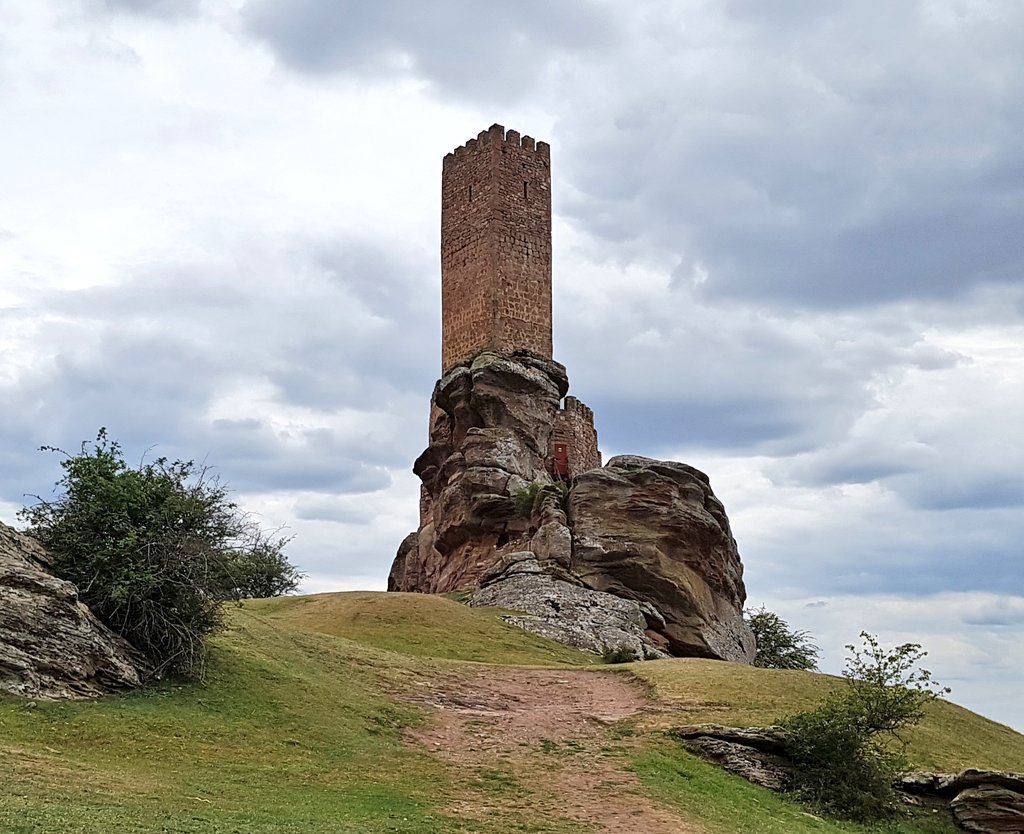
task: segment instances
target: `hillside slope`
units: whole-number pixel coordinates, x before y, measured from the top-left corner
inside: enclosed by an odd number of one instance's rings
[[[255,601],[231,611],[228,630],[217,639],[205,686],[168,686],[96,702],[30,703],[0,700],[0,832],[19,834],[126,832],[391,832],[626,831],[641,818],[649,831],[767,832],[830,832],[867,830],[815,820],[793,806],[689,757],[659,731],[662,727],[699,720],[762,724],[810,703],[835,680],[806,673],[781,673],[707,661],[662,661],[615,668],[505,625],[495,612],[469,609],[443,598],[419,595],[356,593]],[[970,764],[1024,771],[1024,737],[951,704],[940,704],[914,738],[911,753],[924,765],[954,769]],[[906,825],[904,832],[942,831]]]

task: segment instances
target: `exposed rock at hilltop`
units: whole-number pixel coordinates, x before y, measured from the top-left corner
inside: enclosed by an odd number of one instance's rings
[[[544,567],[532,551],[507,555],[483,577],[482,588],[468,599],[470,606],[489,606],[507,609],[520,613],[504,617],[507,622],[542,636],[582,650],[602,654],[608,651],[620,652],[623,658],[648,659],[668,657],[647,634],[649,619],[660,619],[653,606],[585,587],[581,582],[558,577]]]
[[[621,456],[610,459],[604,467],[582,474],[569,493],[569,515],[572,519],[573,571],[588,587],[653,604],[665,620],[658,630],[673,655],[709,657],[751,662],[755,652],[754,639],[741,614],[746,594],[742,579],[742,566],[723,505],[713,494],[707,475],[687,465],[635,456]]]
[[[920,804],[923,799],[927,807],[948,809],[953,821],[960,830],[977,834],[1022,834],[1024,830],[1024,774],[969,769],[955,774],[912,772],[903,774],[893,786],[909,803]],[[794,767],[787,754],[787,733],[780,727],[740,728],[709,724],[681,726],[672,732],[690,751],[751,782],[779,792],[787,791],[792,783]]]
[[[429,444],[412,469],[421,479],[420,529],[403,542],[389,576],[389,590],[440,593],[477,588],[484,573],[506,553],[528,549],[529,520],[517,513],[514,495],[536,480],[550,481],[545,463],[554,416],[569,386],[565,370],[560,364],[532,357],[481,353],[469,364],[457,365],[436,384],[432,399]]]
[[[569,489],[553,483],[548,464],[552,428],[569,383],[562,365],[529,355],[481,353],[470,363],[454,367],[437,383],[432,400],[429,446],[413,466],[422,483],[420,528],[403,541],[389,576],[389,590],[435,593],[477,591],[473,604],[491,604],[528,612],[530,627],[568,643],[598,650],[621,631],[619,642],[650,655],[658,652],[752,662],[755,642],[741,615],[745,596],[742,567],[724,509],[713,493],[706,475],[684,464],[631,456],[614,457],[606,466],[582,473]],[[582,612],[597,612],[596,600],[605,600],[614,625],[600,624]]]
[[[0,523],[0,692],[32,698],[61,698],[92,697],[114,689],[138,686],[141,681],[140,658],[131,646],[100,623],[79,599],[76,587],[48,573],[49,556],[39,542]]]
[[[905,793],[948,801],[955,822],[960,829],[978,834],[1021,834],[1024,830],[1024,774],[1007,773],[977,769],[969,769],[956,774],[949,774],[918,772],[905,774],[896,787]]]

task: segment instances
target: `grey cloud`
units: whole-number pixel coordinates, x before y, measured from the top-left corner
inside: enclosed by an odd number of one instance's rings
[[[759,589],[759,594],[784,596],[798,589],[812,588],[815,595],[885,593],[915,597],[948,590],[1000,592],[1020,586],[1018,541],[1024,536],[1024,524],[1017,509],[952,509],[940,513],[906,508],[880,502],[867,511],[854,500],[829,504],[827,513],[813,529],[801,529],[768,538],[753,530],[736,529],[749,587]]]
[[[804,307],[851,307],[913,297],[956,298],[981,283],[1022,281],[1024,253],[1017,240],[1024,221],[1024,194],[1012,175],[1024,162],[1019,136],[1024,129],[1024,91],[1010,80],[1019,58],[1024,15],[1009,4],[993,5],[993,21],[967,19],[949,28],[931,20],[918,7],[888,14],[884,32],[860,4],[832,4],[818,12],[822,33],[807,37],[784,26],[708,29],[713,50],[695,43],[701,32],[679,41],[645,42],[652,56],[593,85],[605,99],[602,107],[582,105],[561,122],[556,146],[570,192],[561,198],[561,209],[622,257],[635,260],[659,252],[678,261],[677,280],[689,283],[699,268],[708,278],[698,289],[708,298],[737,297]],[[765,7],[772,17],[802,10],[804,3],[774,3]],[[733,3],[733,15],[750,16],[761,4]],[[880,4],[866,4],[882,15]]]
[[[197,13],[199,9],[199,0],[85,0],[87,8],[96,13],[125,13],[171,20],[191,16]]]
[[[244,239],[238,251],[203,262],[142,267],[116,285],[36,297],[32,310],[0,310],[0,321],[19,328],[34,319],[37,358],[3,394],[6,406],[0,417],[4,469],[0,497],[20,504],[23,494],[48,489],[58,474],[54,463],[34,451],[43,444],[73,449],[105,425],[133,459],[152,444],[160,444],[158,454],[210,461],[234,488],[248,492],[294,489],[360,493],[386,489],[391,483],[390,467],[406,467],[421,449],[437,358],[420,348],[437,319],[434,282],[425,279],[421,265],[405,261],[402,248],[365,241],[297,241],[269,256],[256,241],[247,252]],[[209,411],[231,391],[263,387],[277,408],[306,407],[323,416],[325,430],[302,432],[266,425],[254,416],[219,419]],[[236,266],[227,273],[217,265],[226,261]]]
[[[839,484],[864,484],[930,469],[938,463],[936,449],[912,438],[886,435],[877,431],[872,437],[853,439],[772,463],[766,470],[779,483],[818,487]]]
[[[522,98],[535,85],[556,52],[591,49],[609,43],[613,31],[602,2],[550,3],[545,0],[521,0],[517,4],[475,3],[468,0],[443,0],[429,4],[410,0],[381,0],[371,3],[352,0],[249,0],[242,14],[248,31],[266,43],[285,64],[303,73],[352,73],[369,77],[410,76],[428,79],[441,93],[491,102]]]
[[[357,525],[367,525],[372,523],[375,517],[374,513],[364,507],[355,507],[332,495],[325,495],[317,497],[304,498],[297,501],[295,505],[295,516],[301,520],[326,521]]]
[[[1024,477],[1016,472],[1006,473],[978,471],[972,467],[970,461],[949,461],[943,470],[927,473],[927,477],[916,477],[911,482],[895,484],[916,508],[937,511],[971,508],[986,509],[1024,507]]]
[[[965,362],[960,354],[922,341],[922,324],[902,311],[836,319],[785,314],[774,315],[733,304],[700,302],[684,291],[661,289],[645,297],[624,284],[614,305],[580,315],[579,305],[588,303],[585,295],[558,294],[556,324],[558,358],[570,368],[574,393],[596,409],[601,440],[620,451],[643,451],[626,445],[646,444],[649,454],[670,446],[700,446],[776,455],[798,454],[843,441],[861,416],[877,406],[876,378],[899,379],[910,371],[940,371]],[[846,467],[846,457],[831,464]]]
[[[994,626],[999,627],[1024,625],[1024,599],[1018,598],[997,598],[969,612],[962,617],[962,621],[967,625],[978,626]]]
[[[710,403],[688,398],[685,392],[679,392],[676,399],[647,400],[636,397],[621,399],[602,397],[586,397],[583,387],[576,386],[576,390],[595,411],[602,446],[619,452],[655,455],[661,450],[697,441],[708,447],[731,448],[755,448],[764,443],[793,437],[801,433],[805,420],[790,411],[790,403],[751,398],[746,400],[723,398]]]
[[[779,26],[807,28],[828,17],[841,5],[841,0],[727,0],[725,7],[728,15],[734,20],[747,23],[754,22]]]

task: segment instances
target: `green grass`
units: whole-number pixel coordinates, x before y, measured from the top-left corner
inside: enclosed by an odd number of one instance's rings
[[[844,685],[842,678],[796,670],[770,670],[700,659],[677,659],[631,664],[629,670],[650,686],[656,697],[673,705],[673,714],[662,724],[717,723],[744,726],[769,725],[790,714],[812,708],[833,689]],[[907,732],[908,755],[916,768],[929,770],[957,771],[969,766],[995,770],[1024,771],[1024,735],[942,699],[928,706],[925,720]]]
[[[227,631],[216,639],[206,683],[200,686],[166,686],[93,702],[29,703],[0,699],[0,831],[4,834],[104,834],[108,832],[188,834],[335,834],[387,832],[422,834],[580,831],[578,826],[529,805],[529,792],[504,770],[479,770],[469,784],[455,784],[442,762],[403,742],[403,730],[424,720],[425,713],[392,697],[479,667],[475,661],[510,665],[585,666],[599,661],[503,624],[498,612],[467,608],[447,599],[423,595],[354,593],[255,601],[229,611]],[[700,721],[742,724],[769,723],[785,713],[811,705],[837,680],[807,673],[777,672],[693,659],[621,666],[646,682],[657,697],[674,707],[672,712],[617,729],[647,790],[714,832],[859,832],[867,830],[817,821],[793,805],[692,758],[660,731],[667,726]],[[914,738],[913,751],[928,765],[953,770],[970,764],[1024,771],[1024,737],[950,704],[938,704]],[[482,811],[472,819],[451,809],[468,796],[486,805],[488,797],[523,797],[516,814]],[[565,741],[542,743],[536,753],[553,762],[576,753]],[[919,834],[940,830],[918,826],[902,830]]]
[[[582,653],[511,627],[499,620],[502,612],[492,609],[472,609],[442,596],[408,593],[351,592],[344,594],[325,594],[254,601],[247,607],[288,628],[346,637],[367,646],[419,657],[516,665],[586,665],[601,662],[595,656]]]
[[[699,819],[714,834],[862,834],[885,831],[895,834],[954,834],[956,830],[948,818],[917,817],[886,825],[867,826],[821,819],[797,805],[685,753],[678,744],[665,739],[651,743],[635,758],[633,768],[652,794],[687,817]]]
[[[477,613],[435,596],[348,594],[252,603],[229,612],[229,629],[216,640],[207,681],[202,687],[167,686],[94,702],[26,703],[0,700],[0,751],[4,783],[0,798],[0,831],[22,834],[137,832],[407,832],[502,831],[501,825],[468,824],[444,813],[445,799],[453,790],[440,763],[402,744],[401,729],[421,721],[419,710],[397,704],[388,693],[438,675],[437,663],[419,656],[483,658],[488,644],[495,662],[548,664],[590,661],[586,657],[500,623],[490,612]],[[408,634],[410,654],[394,654],[386,649],[402,644]],[[436,645],[447,627],[449,646]]]

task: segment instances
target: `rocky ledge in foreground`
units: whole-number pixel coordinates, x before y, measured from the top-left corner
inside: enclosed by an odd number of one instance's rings
[[[553,424],[569,383],[563,366],[534,356],[485,353],[450,371],[437,383],[432,400],[429,446],[413,467],[422,482],[419,529],[404,539],[389,575],[389,590],[434,593],[473,591],[472,604],[488,604],[526,612],[516,623],[566,643],[596,650],[627,647],[647,656],[697,656],[750,663],[754,654],[754,639],[741,614],[745,596],[741,563],[724,508],[712,491],[707,476],[686,464],[632,456],[613,457],[605,466],[580,474],[571,486],[552,483],[547,461]]]
[[[946,805],[959,829],[976,834],[1022,834],[1024,830],[1024,775],[974,769],[955,774],[916,772],[904,774],[894,786],[909,802],[916,803],[924,800],[934,805]],[[742,728],[703,724],[677,728],[674,733],[690,751],[734,774],[774,791],[785,791],[791,784],[793,768],[786,755],[786,734],[780,727]]]
[[[131,646],[100,623],[78,597],[74,584],[56,578],[48,572],[49,556],[39,542],[0,523],[0,692],[31,698],[62,698],[93,697],[114,689],[138,686],[141,681],[139,657]]]

